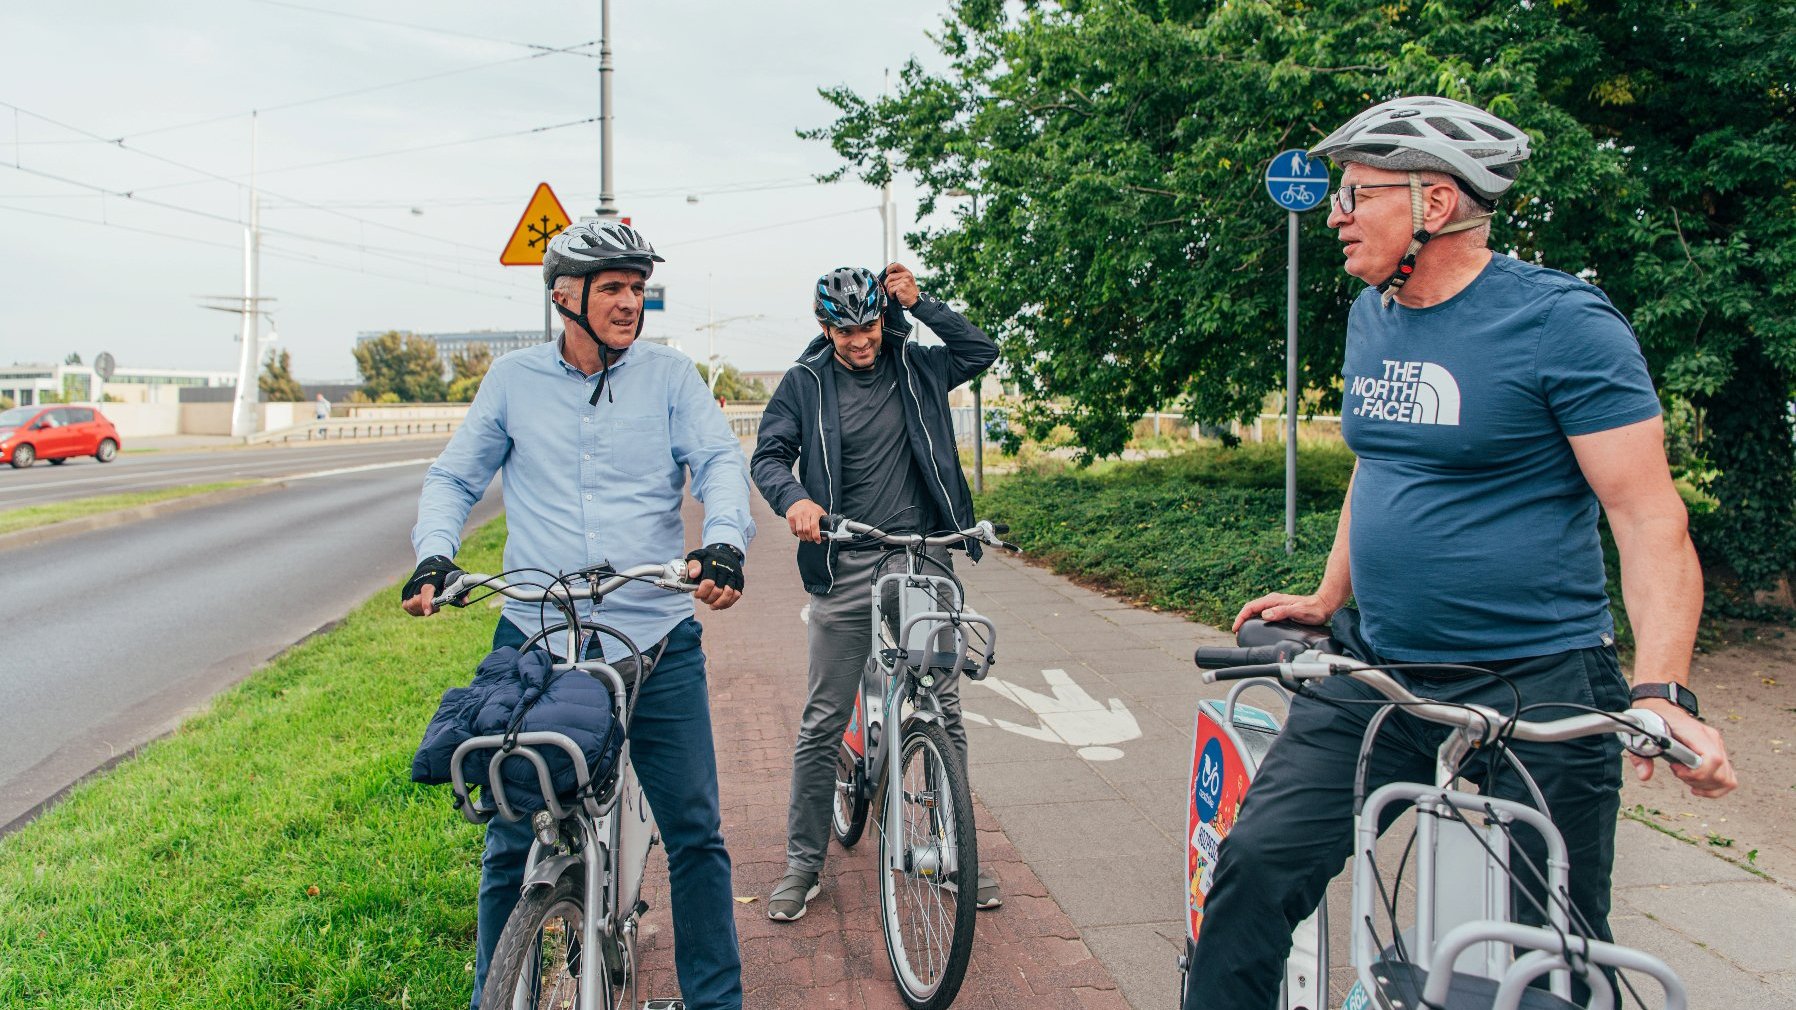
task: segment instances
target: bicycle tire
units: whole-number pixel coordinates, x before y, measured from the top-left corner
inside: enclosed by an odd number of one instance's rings
[[[863,835],[868,815],[870,799],[860,759],[844,741],[838,741],[835,786],[832,796],[831,811],[831,827],[834,838],[845,849],[852,848]]]
[[[900,996],[911,1010],[942,1010],[951,1005],[962,984],[973,941],[978,866],[972,800],[964,771],[945,729],[937,722],[912,718],[904,723],[897,755],[905,814],[900,819],[901,839],[893,840],[882,827],[879,844],[881,923]],[[946,950],[919,949],[927,927],[919,928],[920,917],[932,911],[938,912],[949,938]],[[956,853],[951,870],[932,881],[926,867],[932,859],[940,860],[945,843]],[[915,859],[912,870],[892,871],[889,866],[890,845],[905,845],[907,863]],[[912,765],[920,755],[921,782],[912,780]],[[922,972],[912,961],[924,954]],[[944,896],[953,904],[952,915],[944,905]],[[907,916],[906,904],[920,906]]]
[[[481,1006],[509,1010],[526,968],[535,957],[546,956],[548,971],[539,979],[532,1007],[550,1008],[578,1004],[578,989],[581,970],[595,963],[603,973],[607,966],[602,958],[594,961],[582,950],[572,958],[579,967],[571,967],[566,960],[569,939],[577,937],[586,914],[583,873],[571,872],[563,874],[553,887],[531,889],[521,897],[499,936],[482,993]],[[547,929],[551,938],[560,933],[561,939],[550,939],[550,954],[540,956],[538,942]],[[605,987],[610,1007],[618,1008],[615,985]]]

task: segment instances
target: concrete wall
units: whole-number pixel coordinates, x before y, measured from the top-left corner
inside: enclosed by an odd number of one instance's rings
[[[115,425],[123,439],[172,435],[180,433],[180,408],[178,404],[101,402],[80,404],[94,407]]]
[[[233,404],[229,402],[203,403],[179,403],[179,434],[230,436]],[[288,427],[303,419],[309,420],[312,416],[312,405],[308,403],[273,402],[257,404],[259,422],[256,430],[263,431]]]

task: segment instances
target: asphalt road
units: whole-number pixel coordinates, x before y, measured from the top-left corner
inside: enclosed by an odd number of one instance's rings
[[[342,445],[286,446],[121,454],[107,465],[86,456],[56,467],[42,462],[22,471],[0,466],[0,511],[17,507],[114,493],[242,479],[276,477],[408,460],[430,460],[440,452],[447,439],[437,438]]]
[[[0,834],[81,777],[170,729],[211,697],[293,643],[328,624],[411,568],[409,538],[421,476],[439,443],[409,442],[331,450],[160,454],[114,465],[47,468],[41,494],[80,486],[88,494],[117,489],[110,481],[193,483],[242,476],[309,475],[267,492],[0,553],[6,624],[0,661]],[[501,497],[495,484],[470,521],[481,523],[498,512]],[[2,475],[5,494],[29,488],[9,478],[40,476],[26,470]],[[108,485],[72,483],[88,477]]]

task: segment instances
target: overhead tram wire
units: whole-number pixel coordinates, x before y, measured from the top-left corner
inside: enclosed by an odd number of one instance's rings
[[[461,287],[439,284],[426,280],[335,263],[322,258],[303,253],[271,251],[264,249],[262,254],[274,258],[419,285],[509,301],[519,301],[517,297]],[[228,243],[89,218],[0,204],[0,211],[8,211],[127,231],[162,238],[217,247],[241,254],[241,244]]]
[[[263,188],[260,192],[286,202],[314,209],[366,225],[484,253],[486,248],[351,215]],[[109,141],[113,146],[219,181],[241,187],[242,181],[182,162],[126,145],[121,141]],[[13,164],[14,170],[55,178],[128,199],[142,199],[147,203],[157,203],[135,195],[140,192],[168,187],[161,186],[127,190],[111,190]],[[107,139],[89,130],[38,113],[1,99],[0,105],[67,130],[98,139]],[[190,210],[171,204],[160,204],[168,208]]]
[[[364,22],[428,32],[472,40],[523,47],[548,53],[558,51],[548,46],[457,31],[436,26],[404,22],[291,2],[287,0],[251,0],[257,3]],[[577,53],[595,60],[600,57],[592,54]]]
[[[279,111],[335,100],[515,63],[533,60],[556,54],[589,55],[577,51],[600,44],[598,39],[568,47],[547,50],[401,80],[336,92],[311,98],[264,106],[233,113],[124,133],[116,137],[96,137],[77,140],[56,140],[22,141],[20,146],[30,146],[87,143],[121,144],[127,140],[219,123],[255,114]]]

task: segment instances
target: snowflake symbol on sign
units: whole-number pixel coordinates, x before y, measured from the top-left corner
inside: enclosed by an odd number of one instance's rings
[[[529,232],[536,236],[527,240],[527,246],[534,249],[540,244],[545,244],[551,238],[562,230],[562,225],[551,225],[551,219],[546,215],[542,215],[540,225],[533,223],[526,226]]]

